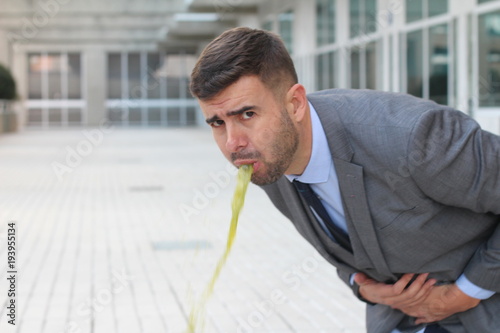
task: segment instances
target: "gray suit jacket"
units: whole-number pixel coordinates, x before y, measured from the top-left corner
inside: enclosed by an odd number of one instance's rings
[[[452,283],[464,272],[470,281],[485,289],[500,292],[500,137],[481,130],[476,122],[464,114],[447,107],[406,95],[363,90],[344,90],[336,89],[311,94],[307,97],[316,110],[324,127],[339,181],[353,251],[353,255],[333,242],[321,231],[304,201],[285,177],[273,184],[262,187],[279,210],[293,222],[299,233],[319,251],[329,262],[337,267],[340,276],[349,287],[349,274],[362,271],[377,280],[392,283],[405,273],[427,273],[444,283]],[[475,308],[443,320],[440,324],[454,333],[471,332],[500,333],[500,294],[496,294]],[[380,304],[367,306],[367,332],[372,333],[387,333],[397,327],[406,332],[415,332],[418,328],[412,319],[397,310]]]

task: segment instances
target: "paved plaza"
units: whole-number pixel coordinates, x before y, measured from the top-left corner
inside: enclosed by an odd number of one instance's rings
[[[192,305],[199,299],[225,246],[231,213],[230,204],[235,184],[235,172],[219,152],[207,128],[129,129],[98,127],[86,129],[30,131],[0,136],[0,333],[184,333]],[[261,189],[250,184],[233,249],[207,306],[205,333],[295,332],[300,333],[364,333],[364,306],[339,279],[334,268],[325,262],[272,205]],[[15,247],[8,259],[8,239]]]

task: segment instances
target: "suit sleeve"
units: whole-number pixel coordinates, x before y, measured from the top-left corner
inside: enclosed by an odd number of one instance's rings
[[[363,298],[360,293],[359,289],[359,285],[355,282],[351,283],[351,280],[353,273],[347,272],[337,268],[337,271],[338,275],[343,282],[351,289],[356,297],[363,302],[369,305],[375,305],[375,303],[373,303]]]
[[[478,213],[500,215],[500,137],[480,129],[479,125],[471,118],[461,112],[445,108],[441,110],[432,110],[423,114],[414,126],[408,148],[407,162],[413,179],[424,193],[437,202],[447,205],[465,208]],[[500,292],[500,226],[497,227],[487,241],[482,244],[464,270],[465,276],[474,284],[484,289]],[[473,229],[474,221],[470,221]]]

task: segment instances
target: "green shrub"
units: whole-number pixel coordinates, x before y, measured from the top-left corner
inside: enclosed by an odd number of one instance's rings
[[[16,84],[14,79],[10,71],[6,68],[0,64],[0,100],[4,99],[5,100],[12,100],[16,99],[17,95],[16,90]]]

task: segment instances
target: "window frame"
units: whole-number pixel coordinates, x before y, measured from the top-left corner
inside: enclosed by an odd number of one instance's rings
[[[27,83],[27,92],[28,98],[26,104],[27,110],[27,126],[47,128],[58,127],[81,126],[87,124],[87,105],[84,86],[86,81],[85,72],[85,56],[83,52],[79,51],[62,51],[58,50],[32,51],[26,51],[27,66],[26,71],[28,79],[30,75],[31,56],[39,56],[47,59],[51,56],[59,56],[59,72],[60,98],[50,98],[49,93],[49,72],[46,68],[40,71],[40,84],[41,94],[40,98],[30,98],[30,87]],[[80,79],[79,86],[80,93],[78,98],[70,98],[68,88],[70,72],[66,69],[69,68],[69,59],[68,55],[78,55],[79,59],[80,71],[79,75]],[[29,122],[32,112],[40,112],[40,121]],[[77,113],[76,109],[80,112],[79,121],[71,121],[72,116]],[[58,121],[50,121],[56,111],[61,113],[57,117]]]
[[[456,91],[455,78],[457,75],[457,70],[456,66],[457,62],[455,48],[455,30],[454,17],[449,13],[445,15],[441,15],[406,24],[400,35],[400,61],[402,70],[401,73],[401,91],[408,94],[408,74],[407,51],[407,35],[412,32],[419,31],[423,31],[422,46],[422,55],[423,59],[422,74],[422,78],[424,83],[422,89],[422,98],[429,99],[429,93],[430,66],[429,55],[430,29],[437,26],[447,24],[447,41],[449,61],[448,70],[448,88],[447,105],[452,106],[456,106]]]

